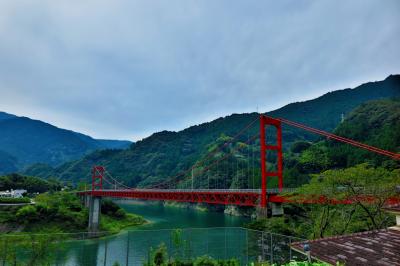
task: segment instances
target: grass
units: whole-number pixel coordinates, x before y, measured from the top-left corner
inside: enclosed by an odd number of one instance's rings
[[[113,233],[117,233],[123,229],[127,227],[136,226],[141,225],[147,222],[144,218],[138,215],[128,213],[122,218],[118,218],[112,217],[108,215],[102,215],[100,219],[100,229],[103,231],[111,232]]]

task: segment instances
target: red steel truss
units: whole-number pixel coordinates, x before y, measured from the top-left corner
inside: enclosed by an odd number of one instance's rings
[[[262,177],[261,186],[261,200],[260,204],[262,208],[267,206],[267,177],[278,177],[278,187],[281,192],[283,188],[283,166],[282,143],[282,134],[281,121],[267,116],[261,115],[260,118],[260,141],[261,163],[261,179]],[[277,150],[277,171],[269,171],[267,165],[266,159],[268,150]],[[276,129],[276,145],[268,145],[266,135],[266,126],[274,126]]]
[[[163,201],[172,201],[183,202],[202,203],[228,205],[249,206],[260,206],[260,200],[261,194],[254,192],[220,191],[177,191],[159,190],[133,189],[131,190],[102,190],[82,191],[77,193],[80,195],[88,195],[101,197],[120,198]],[[266,196],[267,197],[266,201],[276,203],[291,203],[314,204],[352,204],[358,200],[366,202],[372,202],[376,199],[372,197],[365,196],[358,198],[337,200],[339,199],[328,199],[327,197],[321,196],[314,199],[302,199],[297,197],[295,198],[292,197],[269,192]],[[400,198],[394,197],[387,200],[387,204],[396,204],[400,203]]]
[[[88,194],[95,196],[118,198],[126,198],[148,200],[154,200],[186,202],[229,205],[250,206],[257,206],[260,195],[259,193],[245,192],[228,192],[230,191],[222,192],[221,191],[215,192],[209,192],[203,191],[199,192],[195,191],[185,191],[185,192],[158,190],[138,190],[100,190],[79,192],[79,194]]]
[[[102,166],[94,166],[92,170],[92,191],[102,190],[103,186],[103,178],[105,170],[106,169]]]

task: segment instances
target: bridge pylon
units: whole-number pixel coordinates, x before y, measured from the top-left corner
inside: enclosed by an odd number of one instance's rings
[[[93,166],[92,171],[92,191],[97,190],[102,190],[104,171],[105,173],[105,168],[102,166]]]
[[[278,187],[281,192],[283,188],[283,166],[282,143],[282,132],[281,121],[264,115],[260,115],[260,136],[261,168],[261,199],[260,204],[262,208],[267,208],[267,181],[268,177],[278,177]],[[277,167],[276,171],[269,171],[267,165],[266,159],[268,150],[277,152]],[[266,130],[267,126],[272,126],[276,128],[276,145],[271,145],[267,143]]]

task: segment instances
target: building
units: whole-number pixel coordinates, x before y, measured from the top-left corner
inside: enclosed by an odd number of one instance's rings
[[[0,198],[22,198],[23,196],[27,191],[28,190],[22,189],[15,189],[17,190],[5,191],[0,191]]]
[[[358,233],[303,242],[299,242],[293,243],[291,247],[295,250],[304,253],[305,247],[310,249],[310,254],[312,258],[321,261],[334,265],[338,262],[344,263],[346,265],[400,265],[400,204],[383,208],[387,211],[396,215],[396,225],[385,229],[374,231],[369,231]]]

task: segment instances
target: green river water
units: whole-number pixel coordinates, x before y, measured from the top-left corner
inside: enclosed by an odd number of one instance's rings
[[[216,258],[239,258],[244,265],[250,256],[247,244],[249,236],[246,230],[238,228],[250,220],[248,218],[231,216],[216,212],[206,212],[192,209],[166,206],[159,204],[145,204],[138,202],[123,202],[118,204],[128,212],[141,215],[151,223],[133,228],[129,228],[117,235],[105,238],[71,242],[67,244],[59,259],[59,265],[113,265],[116,261],[121,265],[142,265],[147,258],[151,247],[156,247],[161,243],[166,243],[169,253],[173,253],[174,257],[192,257],[206,254]],[[179,235],[183,243],[179,246],[174,245],[173,236],[176,228],[183,228]]]

